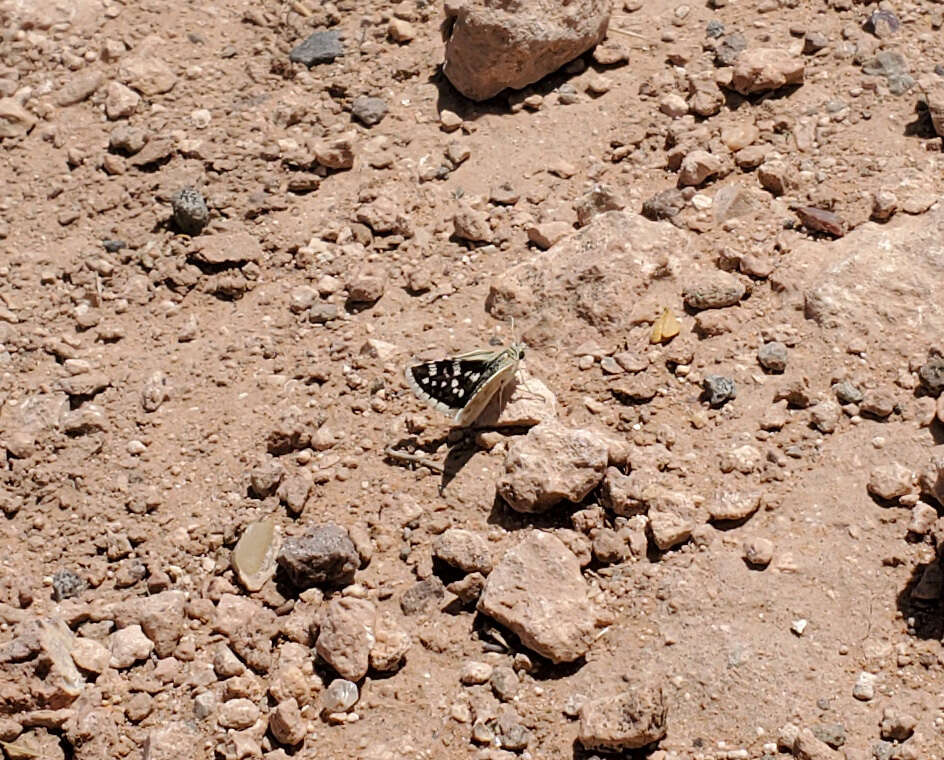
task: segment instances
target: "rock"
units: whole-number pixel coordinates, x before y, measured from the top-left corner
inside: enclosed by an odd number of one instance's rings
[[[827,36],[821,32],[817,31],[809,31],[804,37],[803,55],[813,55],[821,50],[825,49],[829,44],[829,40]]]
[[[704,522],[703,518],[690,495],[680,492],[672,491],[661,486],[651,486],[645,494],[648,505],[649,529],[655,544],[660,550],[665,551],[688,540],[697,524]]]
[[[117,125],[110,133],[109,138],[109,149],[129,156],[137,153],[142,150],[148,141],[148,134],[142,129],[125,124]]]
[[[185,625],[185,614],[186,596],[183,591],[169,590],[140,599],[129,605],[118,616],[116,620],[118,626],[129,620],[139,624],[143,633],[154,643],[154,650],[158,657],[166,657],[172,654],[177,646]]]
[[[566,428],[554,421],[548,421],[531,429],[525,437],[515,439],[509,447],[505,462],[505,471],[497,483],[497,491],[514,510],[521,512],[542,512],[563,500],[579,502],[602,480],[607,464],[607,446],[589,430]]]
[[[83,592],[89,587],[87,581],[68,568],[60,568],[53,575],[52,580],[53,592],[52,596],[53,600],[57,602],[80,595]]]
[[[81,670],[95,674],[100,674],[108,667],[111,659],[111,652],[97,640],[77,636],[73,641],[70,653],[74,662]]]
[[[276,569],[276,559],[280,546],[274,523],[269,519],[248,524],[239,539],[231,554],[230,563],[239,582],[247,591],[254,592],[258,591],[274,576]]]
[[[888,221],[895,213],[899,207],[899,199],[893,192],[886,190],[879,190],[873,194],[873,201],[871,214],[870,218],[875,221],[882,222]]]
[[[123,669],[130,667],[136,662],[147,658],[154,649],[154,644],[144,633],[140,625],[130,625],[111,634],[108,639],[111,655],[110,666],[114,668]]]
[[[174,223],[181,232],[188,235],[198,235],[209,222],[209,210],[202,195],[197,189],[188,186],[183,188],[173,195],[172,202]]]
[[[647,506],[644,495],[645,488],[653,483],[652,476],[645,472],[637,470],[626,476],[615,467],[607,467],[601,490],[601,503],[616,514],[625,517],[646,513]]]
[[[347,170],[353,168],[355,156],[354,148],[357,138],[356,132],[345,132],[325,142],[319,142],[314,147],[315,156],[318,163],[330,169],[339,170]]]
[[[774,159],[765,161],[757,169],[758,180],[763,188],[775,196],[780,196],[786,194],[797,184],[792,170],[784,161]]]
[[[364,264],[352,274],[346,285],[349,300],[354,303],[365,304],[372,304],[381,298],[385,290],[387,279],[386,269],[382,265]]]
[[[939,77],[931,78],[921,79],[921,84],[924,94],[932,124],[934,130],[938,136],[944,137],[944,81]]]
[[[713,215],[716,222],[723,223],[728,220],[753,214],[763,210],[767,204],[761,192],[753,188],[746,187],[738,182],[720,188],[715,194],[713,200]],[[748,256],[741,256],[743,262]],[[741,272],[745,271],[742,265]]]
[[[153,37],[148,37],[139,46],[140,52],[122,58],[118,67],[118,76],[122,82],[142,94],[150,97],[168,92],[175,86],[177,77],[167,63],[156,54],[156,46],[161,43]]]
[[[896,405],[894,395],[887,389],[879,388],[865,390],[860,406],[860,410],[863,414],[867,414],[880,419],[883,419],[889,416],[895,411]]]
[[[367,225],[373,233],[379,235],[396,234],[408,237],[412,235],[412,226],[408,216],[402,212],[396,201],[388,196],[380,196],[374,200],[359,207],[356,212],[357,221]]]
[[[886,79],[890,92],[894,95],[900,95],[906,93],[914,84],[914,80],[908,73],[908,65],[902,53],[896,50],[883,50],[862,64],[862,69],[865,74],[872,76],[880,76]]]
[[[705,399],[711,407],[719,407],[736,397],[736,385],[732,379],[718,375],[709,375],[704,378],[702,385]]]
[[[746,292],[746,288],[742,281],[736,276],[727,272],[717,270],[702,275],[687,284],[683,292],[683,297],[687,306],[696,310],[722,308],[738,304]]]
[[[284,467],[278,460],[268,459],[250,471],[250,478],[249,489],[251,494],[259,498],[264,498],[274,493],[279,484],[284,476]]]
[[[555,331],[547,339],[558,351],[568,352],[598,332],[617,324],[628,324],[637,318],[638,299],[647,291],[649,281],[663,277],[669,262],[689,261],[694,255],[693,237],[668,224],[649,221],[637,214],[627,211],[609,211],[595,217],[592,223],[563,239],[547,251],[535,255],[495,276],[491,283],[486,308],[493,317],[506,321],[511,317],[528,319],[533,324],[571,324],[574,328],[565,332]]]
[[[388,107],[385,101],[381,98],[362,95],[355,98],[352,103],[351,110],[353,116],[364,125],[368,127],[374,126],[382,121],[388,111]]]
[[[741,51],[737,56],[732,74],[732,88],[744,95],[773,91],[788,85],[802,84],[804,80],[805,63],[801,57],[795,56],[787,50],[772,48],[756,48]]]
[[[782,343],[778,341],[771,341],[764,344],[758,349],[757,356],[758,361],[765,370],[776,373],[781,373],[786,369],[787,355],[787,347]]]
[[[159,727],[151,728],[144,741],[143,748],[143,760],[179,760],[184,756],[192,760],[209,760],[210,752],[204,746],[201,734],[194,728],[181,721],[170,721]]]
[[[491,570],[493,565],[490,554],[488,543],[482,536],[471,531],[459,528],[450,528],[438,536],[433,542],[433,555],[450,566],[457,568],[467,573],[478,572],[487,575]]]
[[[414,39],[416,35],[415,29],[409,21],[395,17],[390,20],[387,31],[389,37],[400,44],[404,44],[408,43]]]
[[[831,399],[827,399],[816,404],[810,409],[810,422],[819,431],[827,434],[835,432],[839,424],[842,414],[842,410],[838,403]]]
[[[87,69],[74,74],[66,84],[59,90],[56,100],[59,106],[66,107],[83,101],[90,97],[102,84],[103,76],[101,72],[97,70]]]
[[[304,509],[314,484],[313,477],[307,472],[303,472],[283,478],[276,492],[280,502],[285,504],[288,512],[293,516],[299,516]]]
[[[293,697],[281,702],[270,713],[268,723],[269,729],[276,740],[281,744],[289,746],[294,746],[301,743],[307,733],[308,726],[302,715],[297,702]]]
[[[869,701],[875,697],[875,683],[878,677],[870,672],[861,671],[858,675],[857,679],[853,688],[853,697],[858,700],[863,701]]]
[[[549,249],[563,238],[573,232],[573,226],[567,222],[561,221],[549,221],[530,226],[527,231],[529,240],[543,250]]]
[[[883,739],[893,741],[904,742],[911,737],[918,722],[917,718],[894,707],[885,707],[880,725],[880,734]]]
[[[739,56],[747,47],[747,40],[741,33],[735,32],[722,38],[715,48],[715,62],[717,66],[726,67],[733,67]]]
[[[461,684],[468,685],[476,685],[483,684],[489,681],[494,670],[493,666],[485,662],[469,661],[464,663],[461,669],[459,679]]]
[[[574,204],[579,226],[586,226],[594,216],[613,210],[621,210],[626,204],[610,186],[600,183],[595,183],[592,188],[577,199]]]
[[[514,700],[518,693],[520,686],[520,681],[513,668],[506,666],[497,666],[492,672],[489,680],[493,691],[500,700],[507,702]]]
[[[930,352],[927,360],[919,369],[919,379],[923,388],[934,397],[940,396],[944,390],[944,354],[934,351]]]
[[[324,707],[327,712],[345,712],[351,708],[356,703],[359,698],[358,688],[356,684],[345,679],[334,679],[322,695],[322,700]]]
[[[671,219],[679,214],[687,204],[680,191],[676,188],[669,188],[644,201],[641,212],[644,217],[653,221],[658,221],[664,219]]]
[[[610,3],[603,0],[577,0],[565,7],[551,0],[538,0],[524,7],[508,2],[488,3],[481,0],[470,0],[464,3],[447,4],[444,24],[445,56],[443,72],[457,90],[470,99],[480,101],[494,96],[507,87],[519,89],[535,82],[592,48],[604,38],[610,14]]]
[[[308,530],[304,536],[286,538],[277,556],[277,562],[296,587],[305,588],[318,584],[337,585],[347,585],[353,581],[354,574],[360,565],[360,558],[347,532],[339,526],[329,523],[314,526]]]
[[[431,606],[437,606],[444,597],[445,593],[443,584],[438,578],[434,577],[417,582],[403,594],[400,604],[402,612],[408,616],[428,611]]]
[[[754,513],[760,506],[761,494],[756,491],[732,491],[717,489],[707,504],[707,508],[710,518],[717,521],[736,521],[745,519]]]
[[[37,123],[37,118],[24,107],[16,99],[9,97],[2,97],[0,101],[0,139],[20,137],[27,135]]]
[[[765,538],[752,538],[744,541],[743,546],[743,555],[746,561],[751,565],[757,567],[765,567],[771,563],[773,557],[774,547],[773,542]]]
[[[660,100],[659,106],[659,110],[663,113],[674,119],[683,116],[688,113],[689,107],[687,101],[682,96],[677,93],[669,93]]]
[[[316,32],[297,45],[290,53],[289,57],[290,61],[303,64],[310,68],[317,64],[333,62],[335,58],[343,56],[343,47],[339,32],[334,30]]]
[[[842,381],[833,385],[832,388],[838,400],[841,404],[857,404],[861,402],[863,396],[861,391],[855,385],[848,381]]]
[[[927,462],[920,472],[919,483],[922,493],[934,499],[944,507],[944,446],[937,446],[932,449],[931,454]]]
[[[454,237],[472,242],[487,243],[492,241],[494,236],[489,221],[487,213],[483,210],[474,208],[467,202],[460,202],[459,207],[453,218]]]
[[[810,206],[799,206],[795,211],[802,225],[811,231],[824,233],[836,237],[842,237],[846,232],[846,222],[838,215],[831,211]]]
[[[700,185],[719,174],[722,169],[721,159],[709,152],[702,150],[693,150],[685,155],[681,163],[678,176],[678,186],[683,187]]]
[[[839,756],[824,742],[818,739],[810,729],[805,728],[797,731],[795,736],[790,737],[790,741],[784,741],[785,737],[781,736],[780,744],[788,749],[798,760],[839,760]]]
[[[225,701],[220,706],[217,717],[217,721],[221,727],[239,730],[249,728],[260,718],[261,712],[258,706],[248,698],[237,698]]]
[[[908,527],[908,532],[915,535],[926,535],[931,532],[937,517],[937,510],[921,501],[912,508],[910,521]]]
[[[822,264],[821,243],[811,241],[798,244],[790,254],[798,266],[792,270],[798,286],[804,288],[805,315],[834,334],[831,339],[841,342],[843,335],[860,336],[877,324],[894,325],[899,338],[916,344],[922,336],[944,334],[944,304],[936,296],[937,290],[930,285],[944,261],[944,239],[936,231],[944,225],[944,206],[916,218],[906,217],[894,226],[868,222],[857,227],[840,240],[832,243],[829,263]]]
[[[665,737],[667,712],[662,687],[654,682],[647,682],[616,695],[587,701],[580,709],[580,719],[578,731],[578,740],[584,748],[608,751],[622,751],[641,748]]]
[[[385,673],[396,671],[401,667],[412,645],[412,639],[406,631],[388,615],[377,616],[374,626],[375,641],[369,655],[369,666],[374,670]]]
[[[359,681],[367,673],[370,651],[375,642],[374,629],[377,614],[375,606],[369,601],[352,597],[340,597],[332,600],[325,605],[320,630],[316,644],[316,651],[341,677],[354,682]]]
[[[519,544],[508,551],[488,577],[484,590],[477,605],[477,609],[508,628],[519,637],[524,645],[556,663],[574,661],[586,653],[594,638],[596,629],[603,619],[588,595],[589,589],[581,574],[578,560],[557,537],[544,532],[531,530]]]

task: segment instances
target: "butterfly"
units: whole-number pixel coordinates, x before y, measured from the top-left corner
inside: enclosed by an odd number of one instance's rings
[[[525,347],[524,343],[514,343],[501,350],[479,350],[449,358],[408,366],[405,373],[407,384],[419,398],[437,410],[453,416],[454,422],[461,427],[470,424],[480,415],[494,395],[506,386],[513,383],[519,364],[524,357]]]

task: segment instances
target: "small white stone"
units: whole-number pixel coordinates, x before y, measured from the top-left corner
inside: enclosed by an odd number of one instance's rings
[[[802,636],[808,624],[808,619],[796,619],[791,625],[791,631],[797,635]]]

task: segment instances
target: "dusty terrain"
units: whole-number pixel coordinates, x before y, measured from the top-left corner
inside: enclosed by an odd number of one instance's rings
[[[944,406],[922,372],[944,340],[944,163],[926,99],[944,72],[943,5],[927,2],[873,5],[765,0],[687,4],[631,0],[614,8],[606,43],[527,89],[474,104],[443,78],[442,6],[421,1],[162,3],[0,3],[0,94],[5,135],[0,142],[0,746],[8,757],[586,758],[597,752],[578,740],[583,704],[638,688],[662,695],[665,734],[639,754],[655,758],[944,758],[944,661],[936,490],[918,477],[943,439]],[[498,489],[516,476],[508,458],[533,422],[506,429],[450,432],[449,420],[412,397],[402,377],[406,364],[519,339],[527,343],[526,371],[556,396],[555,422],[604,448],[603,463],[579,504],[559,500],[545,511],[512,511]],[[555,665],[483,611],[435,541],[454,527],[476,534],[488,546],[482,574],[538,530],[555,534],[576,553],[597,619],[581,656]],[[231,567],[231,553],[248,526],[268,518],[275,544],[329,522],[349,532],[359,565],[343,584],[295,584],[281,571],[252,592]],[[346,667],[325,661],[364,638],[324,616],[338,599],[389,622],[384,665],[376,651],[351,709],[326,714],[325,689]],[[748,48],[772,48],[805,68],[802,82],[741,96],[731,82],[731,34]],[[288,58],[300,41],[322,30],[339,30],[344,54],[309,68]],[[665,497],[659,506],[643,491],[631,508],[612,508],[611,484],[634,474]],[[680,320],[679,335],[653,344],[652,327],[666,307]],[[712,375],[735,382],[736,395],[709,403],[702,385]],[[537,447],[549,478],[572,465],[565,450]],[[381,121],[351,115],[356,97],[368,95],[386,104]]]

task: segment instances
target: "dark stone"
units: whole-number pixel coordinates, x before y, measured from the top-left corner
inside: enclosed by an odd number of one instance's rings
[[[292,50],[289,57],[292,62],[301,63],[309,67],[317,64],[333,62],[335,58],[343,56],[343,48],[338,31],[319,31],[311,35]]]
[[[893,35],[900,29],[900,22],[896,15],[890,11],[886,10],[876,10],[871,14],[866,25],[868,30],[880,39],[884,39]]]
[[[704,378],[702,385],[704,390],[704,397],[712,407],[719,407],[736,397],[736,387],[733,380],[719,375],[709,375]]]
[[[351,583],[360,564],[360,559],[355,547],[346,530],[338,525],[327,523],[311,528],[304,536],[286,538],[277,557],[277,562],[296,587],[306,588],[319,584],[338,586]]]
[[[845,743],[846,739],[845,728],[840,724],[820,724],[811,729],[814,736],[834,749],[837,749]]]
[[[891,50],[884,50],[862,64],[862,69],[865,74],[875,76],[882,76],[888,78],[895,76],[900,76],[907,73],[907,65],[904,56],[899,52]]]
[[[418,582],[405,592],[400,602],[402,612],[406,615],[413,615],[425,611],[433,604],[438,604],[444,597],[445,591],[442,583],[436,576]]]
[[[127,243],[125,241],[114,239],[103,239],[102,244],[105,250],[110,253],[115,253],[127,247]]]
[[[653,221],[657,221],[674,217],[685,207],[686,203],[680,190],[676,188],[671,188],[656,194],[643,203],[641,212],[643,216]]]
[[[715,52],[715,63],[719,66],[733,66],[739,54],[747,48],[747,40],[741,33],[733,33],[724,37]]]
[[[941,394],[944,389],[944,355],[937,353],[932,353],[929,357],[927,362],[919,368],[919,377],[922,385],[935,397]]]
[[[352,106],[352,115],[366,126],[371,127],[379,123],[383,120],[388,111],[387,104],[382,98],[362,95],[354,99]]]
[[[53,594],[53,600],[58,602],[79,595],[88,588],[87,582],[73,571],[66,568],[61,568],[54,573],[52,578]]]
[[[830,211],[810,206],[802,206],[795,209],[802,225],[812,231],[825,233],[837,237],[841,237],[845,234],[846,226],[844,220],[838,215]]]
[[[843,381],[833,385],[832,388],[840,404],[857,404],[861,402],[863,398],[862,392],[854,385],[848,381]]]
[[[209,210],[201,193],[193,187],[184,187],[172,197],[173,219],[178,231],[188,235],[197,235],[202,231],[209,221]]]
[[[720,37],[724,34],[725,28],[723,23],[716,19],[709,21],[706,27],[706,36],[712,39],[716,39]]]

